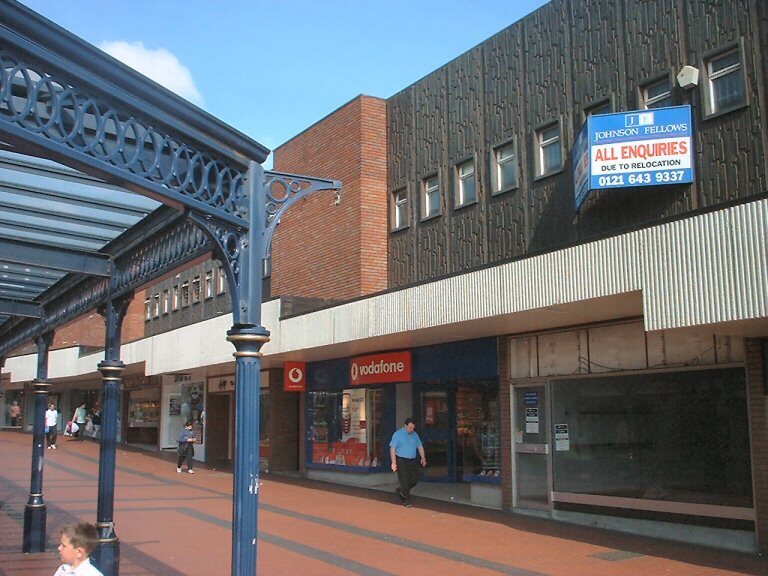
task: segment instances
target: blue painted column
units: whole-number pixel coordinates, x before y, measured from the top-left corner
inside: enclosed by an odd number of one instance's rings
[[[98,369],[102,375],[102,420],[100,446],[97,509],[97,520],[96,525],[99,535],[99,542],[91,557],[94,565],[106,576],[119,576],[120,543],[115,531],[114,510],[117,425],[118,419],[121,376],[125,366],[119,358],[121,342],[121,327],[133,295],[133,293],[116,299],[111,298],[100,312],[105,319],[106,327],[105,360],[98,364]]]
[[[49,384],[47,380],[48,372],[48,353],[53,340],[54,332],[49,332],[36,339],[37,349],[37,377],[34,382],[33,448],[32,453],[30,491],[24,514],[23,543],[22,551],[26,553],[46,551],[47,537],[46,527],[47,511],[43,496],[43,476],[45,445],[45,415],[48,396]]]
[[[227,334],[227,339],[235,345],[236,371],[236,441],[233,495],[233,529],[232,576],[252,576],[257,573],[256,566],[257,562],[259,467],[260,433],[259,428],[260,392],[260,368],[261,348],[269,339],[268,332],[262,327],[251,327],[234,326]]]

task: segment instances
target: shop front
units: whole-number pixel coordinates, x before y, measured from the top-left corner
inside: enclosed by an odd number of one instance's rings
[[[728,531],[712,537],[721,539],[725,533],[736,548],[743,549],[754,535],[754,511],[746,378],[740,339],[695,333],[645,334],[641,322],[510,339],[511,374],[540,374],[514,380],[511,387],[512,495],[514,509],[547,511],[551,516],[572,520],[588,517],[593,524],[622,522],[633,531],[685,524],[685,528],[675,530],[677,539],[703,528]]]
[[[122,437],[127,444],[155,449],[158,447],[158,434],[160,419],[160,408],[161,392],[159,384],[154,378],[142,376],[124,377],[123,384],[122,421],[124,425]]]
[[[169,374],[162,375],[162,388],[161,401],[157,403],[158,415],[162,414],[159,427],[159,446],[161,450],[178,448],[178,439],[186,422],[192,422],[193,431],[196,435],[194,460],[206,461],[205,428],[206,412],[206,384],[205,377],[201,374],[195,373]]]

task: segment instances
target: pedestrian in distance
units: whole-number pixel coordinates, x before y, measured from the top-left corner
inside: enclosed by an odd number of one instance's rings
[[[411,490],[419,481],[419,464],[423,467],[427,466],[424,448],[419,435],[415,431],[415,421],[410,417],[405,419],[403,427],[395,431],[390,442],[391,470],[397,473],[398,485],[396,492],[402,505],[408,508],[412,507],[411,500]]]
[[[194,474],[193,463],[195,435],[193,431],[193,422],[189,419],[185,424],[178,441],[178,455],[176,471],[181,474],[182,470],[182,464],[186,459],[187,467],[187,472],[190,474]]]
[[[84,431],[86,423],[87,412],[86,411],[86,403],[84,400],[75,410],[73,414],[72,421],[73,423],[77,424],[77,428],[72,435],[74,439],[81,441],[84,440]]]
[[[48,449],[56,449],[57,432],[58,412],[55,407],[55,403],[49,403],[48,408],[45,414],[45,431]]]
[[[98,533],[96,527],[92,524],[82,522],[66,526],[62,529],[60,543],[58,547],[60,558],[63,563],[55,572],[54,576],[104,576],[90,561],[90,555],[98,543]]]
[[[21,422],[20,423],[21,407],[15,399],[12,403],[10,410],[10,417],[11,421],[10,424],[12,427],[16,427],[20,426]]]

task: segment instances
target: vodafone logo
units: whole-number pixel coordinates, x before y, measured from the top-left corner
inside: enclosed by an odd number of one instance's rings
[[[304,378],[304,373],[302,369],[298,367],[293,367],[295,368],[290,369],[288,373],[288,378],[291,383],[296,384],[301,382]]]
[[[356,385],[373,383],[404,382],[411,380],[411,361],[410,352],[397,352],[393,353],[379,354],[353,358],[350,362],[350,377],[351,383]]]
[[[285,362],[283,367],[284,379],[284,390],[294,392],[306,390],[306,362]]]

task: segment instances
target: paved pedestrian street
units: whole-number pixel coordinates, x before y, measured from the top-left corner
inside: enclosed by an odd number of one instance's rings
[[[423,498],[415,499],[413,509],[398,505],[394,494],[296,479],[264,475],[260,482],[258,573],[263,576],[421,575],[598,576],[711,576],[768,574],[768,561],[755,555],[726,552],[518,516]],[[120,575],[127,576],[230,575],[232,473],[198,466],[195,475],[177,474],[173,457],[118,447],[114,516],[120,544]],[[51,576],[59,564],[56,548],[61,525],[80,520],[96,521],[99,444],[91,441],[72,443],[61,437],[58,451],[45,451],[44,498],[47,506],[48,552],[32,554],[21,553],[24,510],[29,491],[32,436],[4,430],[0,437],[0,576]]]

